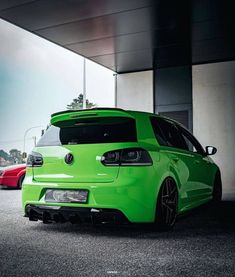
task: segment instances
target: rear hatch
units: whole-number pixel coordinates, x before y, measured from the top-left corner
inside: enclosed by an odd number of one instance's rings
[[[130,147],[136,146],[137,139],[135,122],[134,118],[125,111],[115,110],[88,110],[86,111],[81,111],[62,113],[53,115],[51,121],[51,125],[40,140],[33,152],[41,153],[43,160],[43,166],[33,167],[34,180],[41,182],[53,182],[58,183],[62,182],[66,183],[73,182],[112,182],[118,176],[119,166],[104,166],[101,161],[103,154],[109,151]],[[72,161],[68,159],[68,154],[72,154]]]

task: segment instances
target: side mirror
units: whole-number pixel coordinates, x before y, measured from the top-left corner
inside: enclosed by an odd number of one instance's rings
[[[206,154],[209,155],[213,155],[217,152],[217,148],[216,148],[212,146],[206,146],[205,150],[206,148]]]
[[[27,153],[25,152],[22,153],[22,158],[25,159],[27,158]]]

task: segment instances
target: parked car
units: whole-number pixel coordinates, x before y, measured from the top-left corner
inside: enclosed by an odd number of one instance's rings
[[[122,221],[134,223],[154,223],[154,226],[169,229],[174,225],[177,215],[196,207],[211,200],[220,201],[222,190],[220,171],[218,167],[209,156],[216,153],[216,148],[208,146],[204,149],[193,135],[181,125],[172,120],[155,114],[117,109],[96,109],[60,112],[52,115],[51,120],[51,125],[40,140],[27,160],[27,172],[23,187],[23,206],[27,217],[31,220],[43,220],[44,223],[69,221],[74,222],[81,222],[90,220],[93,222]]]
[[[17,165],[9,166],[0,169],[0,185],[5,186],[11,187],[20,188],[22,187],[22,183],[24,179],[26,170],[26,165],[24,164],[19,164]]]

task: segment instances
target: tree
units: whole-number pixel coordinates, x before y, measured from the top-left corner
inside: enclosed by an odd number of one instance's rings
[[[21,151],[20,151],[16,149],[12,149],[9,151],[10,155],[14,161],[14,163],[21,163],[23,162],[22,157]]]
[[[83,109],[83,94],[79,94],[79,96],[77,98],[73,99],[72,103],[68,105],[67,104],[67,109],[70,110],[79,110]],[[89,109],[96,106],[95,105],[95,104],[91,102],[90,103],[88,99],[86,99],[86,108]]]
[[[0,157],[7,161],[8,159],[9,161],[9,154],[3,150],[0,150]]]

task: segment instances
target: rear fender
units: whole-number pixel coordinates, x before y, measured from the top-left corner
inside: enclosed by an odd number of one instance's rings
[[[17,174],[18,179],[22,176],[26,174],[26,169],[22,170]]]

